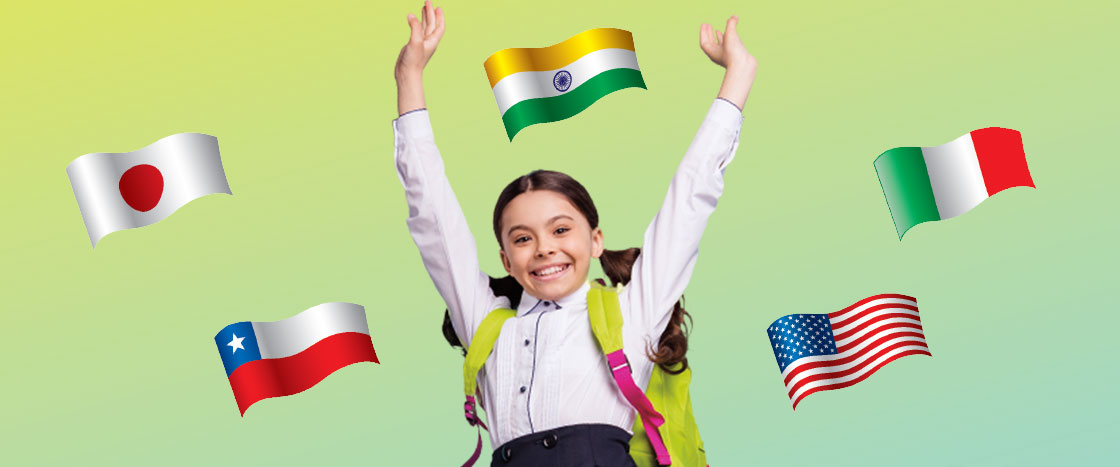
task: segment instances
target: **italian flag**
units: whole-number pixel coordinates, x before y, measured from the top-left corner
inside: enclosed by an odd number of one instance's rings
[[[950,142],[936,147],[901,147],[886,151],[875,160],[874,164],[900,239],[912,227],[923,222],[947,219],[965,213],[989,197],[1008,188],[1019,186],[1035,187],[1027,165],[1020,132],[1010,129],[993,127],[973,131]]]
[[[576,115],[604,96],[617,90],[633,87],[646,88],[637,62],[632,34],[625,30],[610,28],[590,29],[558,44],[543,48],[512,48],[499,51],[490,56],[484,64],[510,142],[521,129],[530,125],[562,120]]]

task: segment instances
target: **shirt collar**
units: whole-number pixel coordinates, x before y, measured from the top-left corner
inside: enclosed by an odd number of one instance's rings
[[[590,284],[586,282],[579,289],[555,302],[539,299],[531,295],[527,292],[523,291],[517,311],[517,317],[525,316],[532,312],[544,311],[569,308],[578,309],[586,309],[587,294],[590,288]]]

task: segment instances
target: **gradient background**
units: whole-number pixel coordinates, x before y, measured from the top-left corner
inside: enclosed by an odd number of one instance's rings
[[[713,465],[1049,465],[1102,462],[1118,456],[1117,363],[1117,234],[1115,134],[1120,6],[1115,2],[868,2],[688,2],[686,8],[612,2],[446,2],[447,33],[427,72],[428,103],[448,172],[477,239],[484,271],[502,272],[488,222],[496,195],[508,180],[537,167],[564,170],[585,183],[599,204],[608,248],[636,247],[723,76],[697,47],[698,25],[741,14],[740,34],[760,63],[736,160],[727,171],[725,195],[707,230],[687,297],[695,322],[689,357],[695,372],[693,404]],[[461,419],[461,358],[439,335],[442,305],[405,227],[406,203],[392,164],[393,63],[408,34],[405,16],[420,6],[413,2],[244,3],[208,2],[5,3],[0,9],[0,210],[3,219],[0,246],[0,463],[7,465],[459,465],[474,447],[475,431]],[[814,394],[792,412],[764,331],[771,321],[787,313],[826,313],[881,291],[916,295],[933,356],[898,359],[855,388]],[[181,131],[217,135],[233,195],[200,198],[156,225],[110,234],[92,251],[64,167],[86,152],[129,152]],[[260,402],[240,418],[212,338],[229,322],[280,320],[328,300],[364,304],[381,363],[349,366],[303,394]],[[481,62],[499,48],[548,46],[587,29],[606,26],[632,30],[648,90],[623,89],[570,120],[526,128],[512,144],[506,139]],[[1011,188],[954,220],[919,225],[898,241],[871,161],[889,147],[938,145],[987,125],[1021,129],[1037,189]]]

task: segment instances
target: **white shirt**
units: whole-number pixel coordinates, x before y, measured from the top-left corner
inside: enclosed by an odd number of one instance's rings
[[[492,352],[478,377],[493,448],[527,434],[569,425],[593,423],[611,424],[630,432],[636,414],[616,386],[605,358],[594,339],[587,314],[586,296],[588,284],[556,303],[540,300],[524,292],[515,317],[506,321]],[[697,258],[700,238],[723,190],[723,170],[735,155],[742,119],[741,111],[727,100],[715,100],[671,182],[665,200],[644,235],[642,251],[633,268],[631,282],[619,295],[624,320],[623,343],[637,385],[646,389],[653,367],[645,351],[656,346],[669,318],[672,307],[685,290]],[[444,172],[444,166],[434,139],[427,110],[410,112],[394,121],[396,167],[410,208],[407,223],[430,276],[447,305],[457,336],[468,347],[480,322],[492,309],[510,307],[507,298],[493,295],[487,275],[480,270],[475,241]]]

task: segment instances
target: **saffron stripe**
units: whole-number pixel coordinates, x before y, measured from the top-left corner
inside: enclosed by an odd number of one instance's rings
[[[337,370],[354,363],[369,361],[379,363],[369,334],[346,332],[327,337],[302,352],[285,358],[256,360],[241,365],[230,375],[229,380],[242,416],[251,405],[263,399],[297,394],[310,388]]]
[[[527,71],[544,71],[558,69],[575,61],[586,54],[600,49],[613,48],[635,50],[632,34],[628,31],[612,28],[599,28],[585,31],[557,44],[542,48],[509,48],[496,52],[486,59],[484,66],[492,88],[505,77],[515,73]]]
[[[971,135],[987,192],[989,196],[1008,188],[1022,186],[1035,187],[1026,162],[1021,133],[1017,130],[995,127],[972,131]]]
[[[618,90],[632,87],[647,88],[639,70],[620,68],[601,73],[589,80],[579,87],[559,96],[524,100],[510,107],[502,117],[510,142],[521,129],[534,124],[558,121],[569,118],[579,113],[604,96]]]

